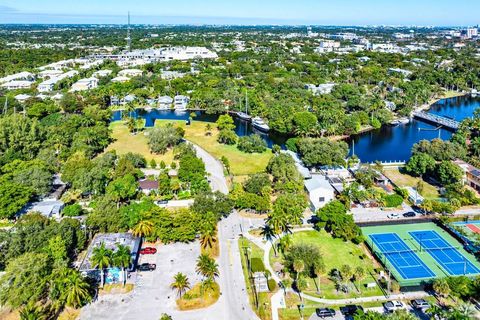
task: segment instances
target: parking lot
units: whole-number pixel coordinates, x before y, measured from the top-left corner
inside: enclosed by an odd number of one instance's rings
[[[157,246],[157,253],[153,255],[141,255],[139,263],[156,263],[156,271],[150,271],[138,272],[131,275],[135,282],[135,287],[133,291],[127,294],[101,296],[98,300],[82,309],[81,319],[124,320],[137,319],[158,320],[163,313],[171,315],[175,320],[204,319],[212,319],[212,309],[217,308],[217,304],[205,309],[189,312],[184,312],[176,310],[176,293],[170,287],[173,277],[178,271],[187,275],[192,286],[201,280],[195,271],[196,260],[200,253],[200,245],[196,242],[188,244],[177,243]]]
[[[354,318],[349,316],[347,317],[343,316],[338,309],[339,308],[335,308],[336,313],[334,317],[324,318],[318,317],[314,312],[309,318],[309,320],[321,320],[325,319],[336,320],[350,320]],[[427,320],[431,318],[423,312],[419,310],[414,309],[409,303],[404,302],[406,306],[405,305],[406,308],[409,312],[414,314],[417,318],[423,320]],[[386,314],[386,310],[383,306],[379,307],[365,308],[365,312],[371,311],[373,312],[377,312],[382,314]]]

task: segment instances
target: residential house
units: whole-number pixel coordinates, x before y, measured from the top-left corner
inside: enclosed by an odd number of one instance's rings
[[[171,109],[173,103],[173,99],[171,97],[167,96],[160,96],[158,99],[158,108],[161,109]]]
[[[153,191],[154,191],[158,190],[159,186],[159,185],[158,181],[153,180],[149,180],[145,179],[146,180],[140,180],[139,183],[139,187],[140,191],[147,195],[148,195]]]
[[[327,94],[331,93],[336,84],[334,83],[328,83],[324,84],[321,84],[317,86],[313,84],[306,84],[304,88],[312,92],[314,95]]]
[[[34,82],[33,81],[23,80],[14,80],[9,82],[1,84],[0,86],[8,90],[27,89],[31,88]]]
[[[113,83],[122,83],[130,81],[130,78],[128,77],[123,76],[119,76],[114,78],[111,80]]]
[[[16,74],[7,76],[3,78],[0,78],[0,83],[4,83],[11,82],[16,80],[20,80],[33,81],[35,78],[34,74],[33,74],[29,72],[21,72]]]
[[[304,181],[304,185],[309,197],[310,207],[313,212],[315,212],[324,206],[329,202],[333,200],[335,196],[335,192],[333,188],[325,176],[317,174],[318,175],[312,175],[312,178]]]
[[[71,90],[69,91],[73,92],[90,90],[98,87],[98,82],[99,82],[97,78],[91,77],[92,78],[88,78],[82,79],[73,84]]]
[[[480,192],[480,169],[477,168],[469,164],[462,160],[457,159],[453,162],[456,164],[462,169],[464,173],[463,180],[464,184],[465,184],[476,190],[478,192]]]
[[[25,103],[27,100],[31,98],[31,96],[27,94],[20,94],[15,96],[15,100],[16,100],[21,103]]]
[[[139,69],[123,69],[125,70],[121,70],[118,74],[118,76],[125,77],[134,77],[141,76],[143,73],[143,71]]]
[[[96,78],[100,78],[108,76],[112,73],[112,70],[101,70],[94,72],[92,76]]]
[[[174,106],[175,110],[185,110],[190,100],[191,99],[187,96],[181,95],[177,95],[174,99]]]

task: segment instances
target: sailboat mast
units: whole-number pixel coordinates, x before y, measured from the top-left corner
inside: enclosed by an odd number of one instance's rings
[[[248,114],[248,89],[246,92],[245,107],[246,108],[245,111],[246,109],[245,113]]]

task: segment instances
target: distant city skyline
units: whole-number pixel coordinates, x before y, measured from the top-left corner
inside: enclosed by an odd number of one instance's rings
[[[131,11],[133,24],[193,24],[270,25],[274,24],[291,25],[398,25],[439,26],[466,26],[480,24],[480,1],[462,0],[401,0],[300,0],[296,1],[284,0],[245,0],[241,1],[209,0],[200,1],[190,0],[180,0],[169,2],[150,0],[138,0],[134,2],[125,0],[85,0],[77,2],[53,0],[0,0],[0,23],[43,24],[126,24],[127,11]]]

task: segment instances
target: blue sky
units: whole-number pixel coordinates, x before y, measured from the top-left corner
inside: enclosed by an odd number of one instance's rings
[[[302,24],[337,25],[476,25],[480,23],[480,0],[474,0],[277,0],[176,0],[172,1],[162,0],[82,0],[78,1],[66,0],[0,0],[0,23],[124,23],[127,11],[131,11],[133,23],[170,24]]]

